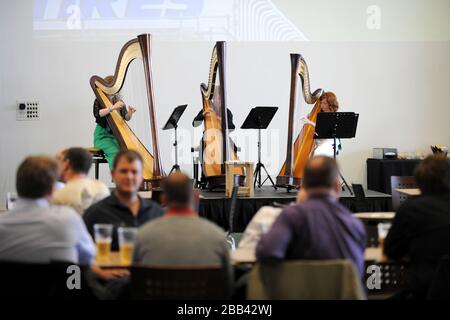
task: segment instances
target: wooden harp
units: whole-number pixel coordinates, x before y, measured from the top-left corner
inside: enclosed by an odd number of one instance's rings
[[[113,79],[109,82],[98,76],[92,76],[90,80],[90,84],[94,93],[102,108],[108,108],[113,104],[110,97],[116,94],[122,89],[127,73],[128,68],[132,61],[140,58],[143,62],[146,85],[146,90],[149,112],[149,117],[151,132],[153,154],[149,152],[118,112],[115,110],[106,116],[107,121],[122,150],[136,150],[143,158],[143,167],[144,189],[149,189],[153,187],[158,187],[161,180],[165,175],[161,164],[154,98],[151,69],[151,34],[142,34],[129,41],[123,46],[118,59]]]
[[[297,102],[298,76],[299,74],[301,81],[304,100],[308,104],[315,104],[312,110],[309,114],[307,118],[311,121],[315,123],[317,118],[317,114],[321,111],[320,102],[320,98],[323,93],[323,89],[317,89],[311,95],[310,86],[309,74],[306,62],[300,54],[290,54],[291,62],[291,73],[290,96],[289,109],[288,130],[286,159],[276,180],[276,186],[283,187],[289,189],[300,187],[303,176],[304,167],[311,154],[314,143],[314,133],[315,129],[313,126],[305,124],[293,144],[294,116]]]
[[[234,143],[229,137],[229,133],[227,111],[226,77],[225,72],[226,48],[226,42],[221,41],[216,43],[213,49],[210,66],[208,85],[201,83],[200,88],[203,103],[204,121],[203,149],[202,164],[202,170],[207,182],[207,188],[211,189],[225,186],[225,161],[238,160]],[[238,169],[234,172],[243,180],[244,174],[243,169]]]

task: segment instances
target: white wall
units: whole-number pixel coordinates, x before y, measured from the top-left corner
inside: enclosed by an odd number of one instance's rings
[[[401,151],[421,150],[429,154],[429,144],[450,145],[450,110],[446,94],[450,88],[449,42],[239,42],[230,42],[228,46],[228,59],[227,70],[229,107],[233,111],[236,127],[241,125],[251,107],[258,105],[275,105],[280,107],[268,133],[270,144],[263,153],[271,173],[277,174],[284,156],[286,139],[290,73],[289,52],[301,52],[308,63],[313,89],[320,87],[337,93],[343,111],[354,111],[361,114],[356,139],[343,141],[343,153],[338,159],[349,182],[365,183],[366,158],[370,156],[372,147],[396,147]],[[115,37],[92,31],[83,35],[68,33],[61,37],[38,38],[32,29],[32,2],[26,1],[0,3],[0,201],[5,198],[5,192],[14,190],[16,167],[26,155],[38,153],[52,154],[61,148],[69,146],[92,146],[94,123],[92,112],[93,95],[88,82],[92,74],[107,75],[113,71],[118,54],[125,41],[136,35],[138,31],[123,32]],[[174,106],[185,103],[190,104],[180,123],[180,131],[183,141],[183,168],[190,172],[190,145],[197,142],[201,129],[192,130],[191,122],[201,106],[199,83],[207,81],[212,42],[165,42],[153,39],[153,71],[159,127],[163,125]],[[41,121],[16,122],[16,100],[39,100],[41,110]],[[243,150],[242,159],[256,161],[256,133],[238,130],[233,134]],[[172,132],[160,132],[162,160],[167,171],[171,166]],[[135,123],[146,120],[144,106],[138,106]],[[309,110],[299,94],[299,110],[298,119]],[[110,180],[105,165],[101,174],[106,183]]]

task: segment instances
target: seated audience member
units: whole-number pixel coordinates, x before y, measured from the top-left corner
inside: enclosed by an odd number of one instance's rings
[[[142,173],[143,167],[142,157],[136,151],[128,150],[119,152],[114,161],[112,173],[112,177],[116,184],[116,188],[110,196],[100,201],[88,208],[83,216],[83,218],[90,233],[94,238],[94,224],[111,224],[114,226],[112,243],[112,250],[118,250],[118,246],[117,227],[139,227],[150,220],[159,217],[163,214],[163,210],[160,205],[150,200],[143,199],[138,195],[138,191],[143,181],[143,177]]]
[[[198,215],[192,208],[193,204],[193,189],[191,180],[183,173],[177,172],[170,175],[163,183],[163,200],[167,207],[164,216],[153,220],[141,227],[137,234],[134,257],[134,262],[143,265],[221,265],[229,272],[229,249],[224,230]]]
[[[240,249],[256,249],[257,244],[263,234],[267,233],[275,220],[278,217],[282,210],[282,208],[275,207],[269,206],[264,206],[258,210],[249,223],[246,228],[239,242],[238,247]],[[301,203],[306,200],[306,194],[303,188],[297,193],[297,203]]]
[[[65,184],[62,180],[62,176],[64,156],[67,149],[62,149],[58,151],[59,152],[55,155],[58,165],[58,179],[55,184],[54,188],[54,192],[58,191],[58,190],[63,188]]]
[[[282,208],[275,207],[269,206],[263,206],[257,211],[250,221],[246,227],[238,244],[238,249],[250,249],[254,250],[256,247],[263,234],[267,233],[274,221],[278,217],[282,210]]]
[[[303,182],[304,195],[307,199],[301,203],[290,206],[284,209],[275,221],[267,234],[263,235],[257,246],[256,253],[258,261],[274,261],[286,259],[323,260],[336,259],[348,259],[352,261],[362,275],[364,270],[365,230],[363,224],[351,214],[349,210],[338,202],[338,193],[340,189],[337,164],[333,158],[318,156],[309,160],[305,167]]]
[[[88,207],[102,199],[110,195],[109,189],[100,181],[91,179],[87,176],[92,164],[92,156],[86,149],[80,148],[69,148],[63,152],[60,166],[61,168],[60,178],[66,184],[63,188],[54,192],[51,202],[55,204],[66,205],[75,209],[79,214],[83,214]]]
[[[25,159],[18,168],[16,178],[16,187],[19,198],[14,209],[0,216],[0,260],[35,263],[47,263],[52,261],[60,261],[84,264],[90,264],[95,254],[95,246],[81,218],[72,208],[48,204],[58,175],[58,165],[56,161],[48,157],[42,156],[33,156]]]
[[[421,192],[420,196],[408,198],[398,209],[388,234],[384,242],[384,252],[387,257],[396,260],[408,257],[410,261],[409,270],[409,286],[408,291],[416,298],[426,298],[428,287],[431,283],[440,258],[450,254],[450,159],[444,156],[429,156],[416,167],[415,174],[416,182]]]

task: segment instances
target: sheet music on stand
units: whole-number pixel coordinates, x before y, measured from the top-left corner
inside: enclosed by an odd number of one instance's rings
[[[315,129],[315,139],[340,139],[355,138],[357,126],[359,114],[352,112],[321,112],[317,114],[317,119]]]
[[[337,139],[348,139],[355,138],[359,114],[352,112],[320,112],[317,116],[317,122],[316,120],[314,139],[333,139],[333,155],[336,160]],[[341,172],[338,172],[344,184],[353,196],[353,193],[346,181]]]

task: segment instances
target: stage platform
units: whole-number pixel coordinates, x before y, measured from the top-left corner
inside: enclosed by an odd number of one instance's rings
[[[288,204],[295,201],[296,197],[296,192],[292,191],[288,193],[285,189],[274,190],[273,187],[264,186],[260,189],[256,188],[254,197],[241,197],[237,200],[233,226],[234,226],[234,232],[242,232],[259,208],[266,205],[271,205],[275,202],[281,204]],[[226,198],[224,192],[216,191],[208,191],[202,190],[199,206],[199,214],[209,220],[214,222],[226,230],[229,230],[229,221],[230,199]],[[392,210],[391,201],[391,195],[371,190],[365,190],[366,199],[363,202],[359,201],[347,191],[342,192],[339,201],[353,212],[379,212]]]

